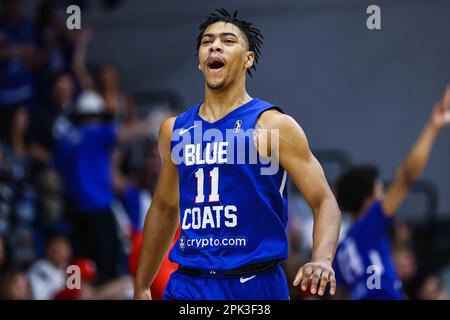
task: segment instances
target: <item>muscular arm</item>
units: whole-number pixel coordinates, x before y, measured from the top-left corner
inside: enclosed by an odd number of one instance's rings
[[[168,118],[161,126],[158,144],[162,162],[162,166],[154,196],[145,221],[141,252],[137,272],[135,283],[135,299],[146,299],[150,298],[149,287],[157,273],[160,266],[171,244],[179,222],[178,209],[178,202],[179,198],[178,187],[178,173],[176,165],[171,161],[170,146],[171,133],[174,122],[174,118]]]
[[[449,109],[450,101],[450,87],[449,85],[442,100],[435,105],[432,115],[422,131],[422,132],[405,159],[398,168],[394,182],[390,186],[387,190],[382,203],[387,216],[393,216],[407,195],[413,184],[423,171],[427,163],[435,140],[440,129],[445,125],[450,124],[450,113]]]
[[[312,278],[311,291],[315,295],[319,280],[322,280],[318,293],[322,296],[327,282],[331,281],[331,294],[335,292],[334,274],[331,265],[335,252],[339,236],[341,216],[337,203],[324,175],[323,169],[310,150],[305,134],[299,125],[290,117],[275,110],[270,110],[263,113],[258,122],[258,126],[272,131],[269,135],[270,155],[278,159],[306,200],[313,212],[314,217],[312,261],[299,269],[294,285],[301,283],[304,291],[308,282]],[[278,139],[279,148],[275,148],[277,143],[272,140]],[[270,129],[278,129],[278,133],[273,131]],[[258,144],[261,147],[265,144]]]

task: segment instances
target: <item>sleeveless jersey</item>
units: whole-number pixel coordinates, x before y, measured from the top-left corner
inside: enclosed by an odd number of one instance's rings
[[[230,270],[246,265],[278,259],[287,259],[288,245],[286,234],[287,216],[287,174],[281,166],[258,154],[253,133],[257,119],[267,109],[279,108],[265,101],[256,98],[235,109],[222,118],[212,123],[203,120],[199,115],[200,103],[175,118],[171,144],[172,160],[177,164],[179,179],[179,198],[181,233],[179,238],[169,255],[170,260],[185,267],[206,270]]]

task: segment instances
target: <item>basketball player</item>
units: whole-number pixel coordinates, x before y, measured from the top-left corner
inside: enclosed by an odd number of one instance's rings
[[[336,189],[338,202],[342,210],[350,213],[355,220],[343,241],[339,244],[334,262],[337,282],[345,288],[352,299],[369,299],[398,300],[404,298],[401,288],[400,280],[395,270],[390,251],[387,230],[392,224],[395,213],[402,203],[416,179],[422,172],[429,158],[435,140],[441,128],[446,125],[450,124],[450,86],[448,86],[443,98],[434,108],[431,116],[418,139],[403,162],[398,168],[395,179],[384,193],[382,184],[378,180],[378,170],[373,166],[359,166],[351,168],[342,175],[338,180]]]
[[[313,235],[314,241],[311,261],[300,268],[293,283],[304,290],[309,288],[312,294],[324,295],[328,282],[331,295],[336,289],[332,264],[340,228],[340,212],[320,165],[310,151],[305,134],[295,120],[283,113],[280,108],[260,99],[250,97],[246,90],[246,72],[250,75],[260,55],[262,35],[251,23],[238,19],[236,11],[233,15],[222,9],[211,15],[201,25],[197,44],[199,67],[205,78],[205,100],[177,117],[166,120],[160,128],[159,146],[162,159],[162,169],[154,197],[146,219],[141,254],[135,284],[135,299],[151,299],[149,288],[170,245],[178,225],[181,221],[181,236],[170,253],[170,260],[179,264],[179,269],[172,274],[163,297],[168,299],[289,299],[288,286],[280,261],[287,259],[288,245],[286,234],[287,214],[287,174],[293,180],[313,210],[315,223]],[[247,155],[232,141],[244,137]],[[262,172],[277,161],[281,166],[269,175]],[[257,150],[258,161],[250,161],[252,150]]]

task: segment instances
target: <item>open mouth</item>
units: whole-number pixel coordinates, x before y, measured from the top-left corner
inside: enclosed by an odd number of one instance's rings
[[[223,68],[225,64],[221,60],[215,59],[211,59],[207,64],[208,70],[212,72],[216,72]]]

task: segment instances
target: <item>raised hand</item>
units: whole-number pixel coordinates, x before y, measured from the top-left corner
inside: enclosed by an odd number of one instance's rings
[[[431,122],[436,128],[440,128],[446,125],[450,124],[450,85],[447,85],[445,92],[441,100],[435,104],[433,110],[431,118]]]

